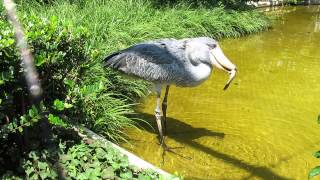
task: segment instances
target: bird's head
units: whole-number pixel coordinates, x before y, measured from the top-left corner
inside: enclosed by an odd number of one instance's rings
[[[232,81],[235,77],[237,72],[237,68],[236,67],[224,54],[217,41],[211,38],[207,37],[201,37],[196,39],[198,39],[198,41],[200,41],[208,46],[210,54],[210,60],[212,64],[213,65],[218,68],[223,70],[229,73],[230,77],[225,86],[224,89],[225,90],[228,88]]]

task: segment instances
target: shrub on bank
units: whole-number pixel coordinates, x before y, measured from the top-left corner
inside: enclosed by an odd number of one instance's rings
[[[47,142],[57,137],[55,133],[42,132],[41,123],[39,122],[48,121],[54,125],[67,127],[71,124],[76,124],[80,123],[98,132],[115,141],[122,139],[125,135],[121,133],[123,128],[133,126],[133,121],[126,116],[133,113],[132,106],[127,104],[133,96],[143,95],[143,91],[138,90],[131,92],[130,86],[133,90],[135,85],[132,81],[127,91],[124,90],[123,93],[131,93],[130,99],[124,94],[111,92],[110,89],[117,88],[117,83],[121,81],[120,76],[113,72],[114,76],[108,80],[105,73],[111,73],[103,71],[99,68],[100,64],[91,59],[95,57],[95,52],[88,54],[85,48],[86,39],[88,38],[88,31],[81,26],[75,27],[68,24],[62,24],[57,21],[57,17],[53,16],[50,20],[33,16],[25,16],[22,19],[31,50],[34,55],[35,64],[43,90],[42,100],[39,106],[33,105],[29,98],[23,71],[20,65],[20,57],[16,48],[12,28],[3,15],[0,18],[0,143],[1,147],[0,152],[0,175],[10,170],[21,174],[19,175],[26,175],[30,169],[24,169],[23,162],[29,152],[35,149],[40,156],[47,156],[40,150],[47,147]],[[49,170],[44,174],[53,175],[49,165],[43,168]],[[65,139],[59,137],[62,141]]]
[[[1,133],[2,137],[12,133],[22,133],[23,129],[37,122],[42,118],[47,118],[53,123],[63,124],[60,116],[77,113],[76,106],[78,102],[70,96],[76,88],[76,84],[80,84],[82,76],[86,68],[85,63],[88,59],[84,49],[84,43],[83,39],[87,36],[86,32],[81,26],[77,32],[73,32],[67,27],[59,27],[56,17],[51,18],[51,20],[43,19],[35,17],[23,18],[26,23],[25,29],[34,58],[36,68],[39,74],[40,82],[43,88],[43,95],[40,109],[34,107],[30,101],[23,71],[21,67],[21,61],[15,45],[12,28],[3,17],[0,20],[0,68],[0,72],[1,76],[0,81],[0,117],[2,121]]]

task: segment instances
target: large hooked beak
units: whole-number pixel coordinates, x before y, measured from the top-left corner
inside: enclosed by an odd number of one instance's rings
[[[236,66],[232,63],[231,62],[224,54],[218,44],[215,48],[210,51],[210,55],[213,62],[213,65],[220,69],[221,69],[229,73],[229,79],[224,87],[224,90],[226,90],[229,86],[235,77],[236,75],[237,70]]]

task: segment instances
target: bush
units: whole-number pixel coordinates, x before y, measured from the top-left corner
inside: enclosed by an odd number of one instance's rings
[[[130,82],[123,92],[116,94],[110,91],[118,88],[116,83],[123,81],[118,74],[112,72],[114,76],[109,80],[107,77],[111,72],[104,70],[100,63],[95,58],[97,53],[93,51],[89,53],[86,49],[85,43],[88,36],[88,31],[81,26],[75,27],[68,24],[64,24],[58,23],[57,18],[53,16],[50,20],[33,16],[26,16],[21,19],[25,25],[25,29],[32,52],[34,56],[35,63],[43,89],[43,96],[40,105],[36,106],[29,100],[27,88],[19,55],[15,47],[15,42],[12,29],[2,15],[0,21],[0,135],[0,166],[9,169],[16,169],[21,159],[21,155],[29,152],[29,150],[43,148],[49,140],[41,138],[48,138],[48,132],[43,132],[41,127],[44,125],[39,122],[48,121],[52,124],[65,127],[69,124],[81,123],[115,141],[124,140],[124,135],[121,130],[126,127],[134,126],[133,121],[126,116],[133,113],[132,106],[127,102],[132,102],[135,96],[143,96],[145,87],[134,82]],[[0,174],[7,169],[1,168]]]
[[[26,34],[31,45],[31,49],[34,55],[35,65],[38,71],[40,80],[43,88],[43,100],[41,104],[41,111],[48,113],[56,113],[72,107],[71,102],[72,99],[68,96],[73,90],[72,84],[78,84],[85,68],[84,64],[88,59],[84,49],[84,43],[83,39],[87,36],[83,28],[79,27],[78,31],[74,33],[67,28],[59,28],[56,17],[52,17],[50,21],[34,17],[30,17],[25,28],[27,33]],[[3,124],[13,132],[20,131],[25,127],[30,126],[33,122],[37,122],[41,118],[38,114],[40,109],[31,106],[32,104],[29,99],[26,83],[24,77],[23,70],[20,65],[21,61],[14,44],[13,32],[7,22],[2,18],[0,21],[0,34],[1,38],[0,43],[0,97],[0,118]],[[47,114],[46,118],[51,117],[56,117],[52,114]],[[60,102],[65,107],[58,107]],[[2,133],[4,128],[0,128]]]
[[[61,117],[73,113],[74,110],[70,111],[73,107],[71,99],[68,95],[73,91],[73,87],[70,86],[70,82],[75,83],[79,82],[84,68],[84,64],[88,59],[84,49],[84,39],[87,35],[80,26],[78,32],[73,32],[68,28],[62,28],[58,26],[57,19],[54,17],[50,20],[33,17],[23,18],[26,23],[25,29],[32,51],[35,56],[35,65],[39,73],[39,77],[43,88],[43,97],[40,106],[33,106],[28,96],[28,92],[24,76],[23,70],[20,65],[20,57],[15,47],[15,42],[12,29],[2,15],[0,21],[0,118],[1,122],[0,135],[0,143],[3,145],[0,151],[1,157],[10,156],[15,158],[0,161],[1,167],[9,167],[4,164],[10,164],[19,163],[19,157],[15,153],[19,154],[23,153],[33,146],[29,143],[32,138],[41,139],[41,134],[38,121],[49,120],[52,124],[56,124],[64,126],[66,125]],[[38,144],[31,148],[38,148]],[[31,130],[33,133],[26,133]]]

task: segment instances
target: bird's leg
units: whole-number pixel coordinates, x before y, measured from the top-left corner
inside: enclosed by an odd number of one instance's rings
[[[160,132],[159,124],[157,120],[160,135],[161,137],[161,146],[162,146],[164,151],[163,151],[162,155],[163,161],[164,164],[164,157],[166,152],[169,152],[179,156],[186,159],[191,159],[190,157],[184,156],[173,151],[173,149],[177,149],[182,148],[184,147],[168,147],[165,142],[164,139],[166,138],[163,135],[166,135],[166,120],[167,101],[169,89],[169,85],[167,85],[166,88],[165,94],[162,103],[163,121],[160,121],[161,124],[160,125],[162,127],[164,134],[162,135],[161,136],[162,132],[161,130]],[[156,111],[157,113],[157,108],[159,113],[160,111],[159,107],[160,103],[160,92],[158,95],[157,102],[157,106]],[[160,118],[161,120],[161,117]]]
[[[161,86],[158,86],[156,90],[157,92],[157,96],[156,105],[155,112],[156,122],[158,127],[160,139],[160,144],[162,145],[164,141],[164,139],[162,125],[161,115],[160,104],[161,98],[160,100],[161,94]]]
[[[167,118],[166,114],[167,110],[166,112],[167,108],[167,100],[169,89],[169,85],[167,85],[166,88],[165,94],[162,104],[163,120],[163,127],[164,135],[168,134],[167,133]]]

